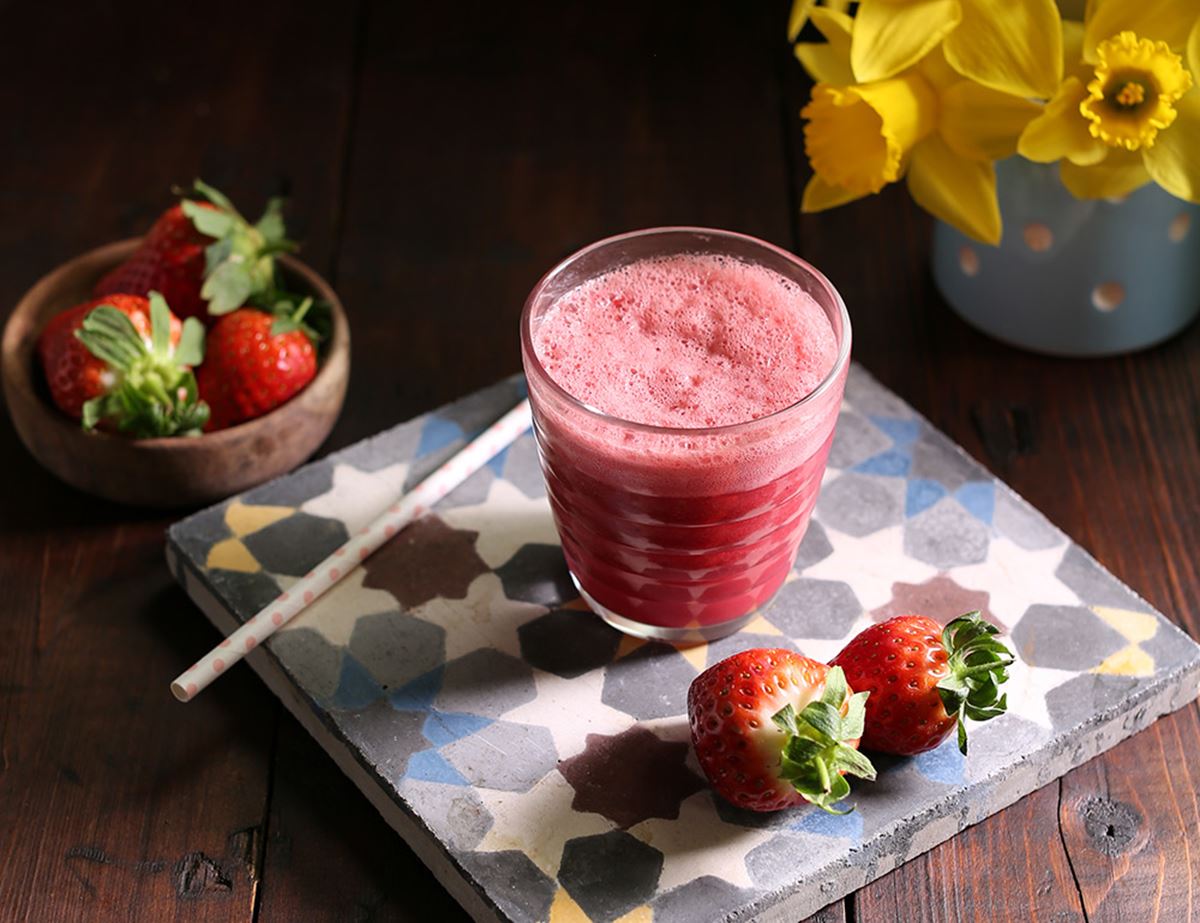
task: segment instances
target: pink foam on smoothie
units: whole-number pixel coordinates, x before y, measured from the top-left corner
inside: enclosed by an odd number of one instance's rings
[[[590,280],[562,295],[541,319],[533,335],[534,353],[551,377],[572,396],[609,415],[633,422],[676,428],[714,427],[750,421],[790,406],[812,392],[834,366],[838,347],[830,322],[818,304],[798,286],[768,268],[725,257],[695,254],[639,261]]]

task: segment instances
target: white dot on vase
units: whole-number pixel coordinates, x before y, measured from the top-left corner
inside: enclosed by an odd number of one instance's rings
[[[965,275],[973,277],[979,272],[980,266],[980,261],[978,255],[974,249],[964,244],[959,250],[958,255],[958,259],[961,270]]]
[[[1091,297],[1093,306],[1098,310],[1104,312],[1110,312],[1116,309],[1123,301],[1125,297],[1125,289],[1122,283],[1114,281],[1109,281],[1098,285],[1093,289]]]
[[[1182,241],[1187,235],[1190,229],[1191,223],[1191,215],[1186,212],[1181,212],[1173,218],[1168,227],[1168,237],[1171,242],[1178,243]]]
[[[1031,222],[1024,227],[1023,234],[1024,240],[1029,249],[1035,252],[1044,252],[1050,249],[1054,242],[1054,234],[1048,226],[1039,222]]]

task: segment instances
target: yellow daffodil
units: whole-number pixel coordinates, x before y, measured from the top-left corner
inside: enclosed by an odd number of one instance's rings
[[[1152,180],[1179,198],[1200,203],[1200,90],[1193,89],[1200,71],[1200,0],[1091,0],[1084,26],[1066,23],[1068,74],[1040,116],[1027,125],[1017,148],[1028,159],[1043,162],[1062,161],[1060,169],[1064,184],[1079,198],[1122,197]]]
[[[888,79],[914,66],[943,41],[946,62],[963,76],[994,89],[1019,96],[1044,97],[1051,95],[1061,79],[1061,20],[1054,0],[860,0],[854,21],[850,63],[856,81],[863,83]],[[794,41],[817,5],[817,0],[794,0],[788,27],[789,40]],[[843,13],[849,5],[847,0],[826,0],[825,7]]]
[[[858,199],[906,176],[911,194],[921,207],[980,241],[997,244],[1002,233],[996,196],[993,160],[1011,155],[1024,126],[1040,111],[1036,103],[963,79],[948,63],[937,46],[913,66],[885,79],[855,83],[851,62],[853,20],[843,13],[817,6],[809,11],[813,22],[826,38],[828,43],[801,43],[795,52],[817,83],[804,111],[806,152],[815,173],[805,189],[802,208],[811,213]]]

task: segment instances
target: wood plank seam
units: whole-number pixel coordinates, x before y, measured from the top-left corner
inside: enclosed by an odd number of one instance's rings
[[[1084,923],[1089,923],[1089,919],[1086,899],[1077,873],[1069,844],[1063,828],[1063,809],[1064,787],[1062,779],[1058,779],[1055,783],[1057,787],[1057,814],[1056,821],[1059,837],[1071,876],[1078,896],[1080,909],[1084,919]]]
[[[369,14],[367,0],[360,0],[356,5],[348,81],[349,97],[343,127],[343,133],[338,144],[340,159],[335,197],[331,243],[326,273],[332,285],[336,286],[338,270],[342,249],[345,222],[348,205],[355,132],[358,121],[362,79],[366,54]]]
[[[333,214],[329,253],[324,270],[332,286],[337,284],[337,273],[342,246],[353,143],[358,111],[367,29],[367,4],[361,0],[355,6],[349,65],[347,69],[347,101],[341,135],[337,144],[339,161],[333,199]],[[261,833],[252,868],[251,923],[258,923],[263,903],[267,874],[267,854],[271,833],[271,816],[274,809],[281,725],[285,717],[282,705],[275,699],[271,726],[271,745],[268,759],[267,788],[260,827]]]

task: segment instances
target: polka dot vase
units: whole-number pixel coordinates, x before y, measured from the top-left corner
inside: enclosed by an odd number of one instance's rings
[[[1013,157],[997,164],[999,201],[1005,230],[1000,246],[982,245],[941,222],[934,224],[933,273],[938,288],[956,312],[975,327],[998,339],[1032,351],[1063,356],[1099,356],[1131,352],[1160,342],[1183,330],[1200,312],[1200,207],[1180,201],[1151,183],[1122,200],[1078,200],[1060,183],[1057,165],[1041,165]]]

